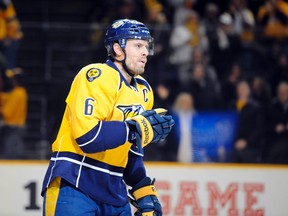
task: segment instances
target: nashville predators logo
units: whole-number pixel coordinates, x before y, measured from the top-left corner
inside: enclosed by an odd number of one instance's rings
[[[134,116],[141,114],[144,110],[143,106],[141,105],[124,106],[118,105],[117,108],[122,111],[122,112],[124,116],[124,120],[125,120]]]
[[[116,22],[112,24],[112,28],[116,29],[117,28],[123,25],[124,25],[124,21],[122,20],[118,20],[120,21],[116,21]]]
[[[97,78],[101,75],[101,70],[97,68],[92,68],[88,70],[86,74],[86,77],[89,82],[91,82]]]
[[[114,28],[115,29],[121,27],[119,26],[123,26],[126,22],[129,22],[131,24],[141,24],[141,23],[135,20],[121,19],[123,20],[119,20],[115,22],[112,24],[112,28]],[[144,32],[143,29],[142,32]]]

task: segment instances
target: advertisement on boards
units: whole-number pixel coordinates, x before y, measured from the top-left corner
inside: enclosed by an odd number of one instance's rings
[[[146,164],[147,168],[147,175],[156,179],[156,186],[163,209],[163,215],[168,216],[278,216],[288,216],[288,207],[287,203],[288,197],[288,166],[281,166],[257,165],[259,166],[247,165],[209,164],[193,164],[161,163],[153,163],[151,162]],[[43,161],[25,162],[0,162],[1,183],[0,186],[0,216],[37,216],[42,215],[42,204],[43,200],[40,194],[43,179],[48,163]]]

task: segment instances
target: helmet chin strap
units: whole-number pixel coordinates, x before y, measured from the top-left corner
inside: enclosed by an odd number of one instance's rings
[[[130,77],[134,77],[136,75],[130,72],[132,71],[128,68],[128,67],[126,63],[126,53],[124,49],[122,49],[124,54],[124,59],[122,60],[118,60],[115,58],[114,57],[115,61],[122,63],[122,65],[125,71]]]
[[[124,69],[129,76],[134,77],[135,75],[136,74],[132,74],[128,67],[126,63],[126,56],[123,61],[122,59],[122,64]]]

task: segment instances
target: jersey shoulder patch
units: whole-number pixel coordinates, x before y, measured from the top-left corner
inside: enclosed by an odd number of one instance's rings
[[[100,76],[102,72],[101,69],[93,67],[89,69],[86,73],[86,77],[89,82],[91,82]]]

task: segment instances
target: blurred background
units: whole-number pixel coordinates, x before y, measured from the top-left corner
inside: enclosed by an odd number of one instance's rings
[[[1,115],[0,144],[0,159],[49,159],[51,145],[56,136],[65,107],[65,100],[73,78],[82,67],[90,63],[105,62],[107,58],[104,42],[106,28],[114,20],[120,18],[136,19],[144,23],[150,28],[155,44],[155,55],[149,58],[144,76],[155,91],[155,107],[164,107],[173,115],[176,123],[171,134],[165,142],[147,148],[145,155],[146,161],[175,161],[187,163],[253,163],[288,164],[288,2],[283,0],[165,0],[108,0],[104,1],[82,0],[25,0],[0,0],[0,62],[1,66],[0,91],[0,111]]]

